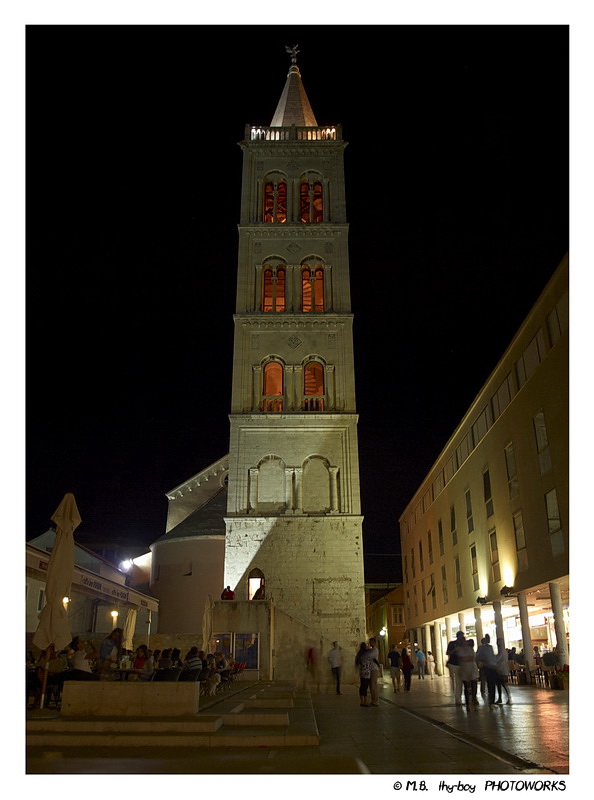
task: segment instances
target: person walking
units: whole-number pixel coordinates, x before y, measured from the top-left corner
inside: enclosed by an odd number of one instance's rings
[[[417,664],[418,679],[424,679],[425,675],[425,667],[426,657],[424,653],[419,647],[415,652]]]
[[[494,652],[490,642],[490,638],[487,633],[476,652],[476,662],[482,666],[487,684],[489,709],[493,709],[495,705],[495,694],[497,674],[497,664]]]
[[[367,698],[367,693],[370,685],[371,677],[371,661],[367,657],[368,647],[365,642],[361,642],[359,649],[355,658],[355,666],[358,668],[360,681],[359,691],[360,707],[368,707]]]
[[[394,693],[399,692],[400,691],[401,677],[401,656],[395,645],[393,643],[388,654],[388,658],[390,665],[390,672]]]
[[[450,673],[451,683],[456,705],[462,705],[461,697],[463,688],[459,673],[459,668],[458,657],[456,651],[459,646],[463,646],[465,639],[464,631],[459,630],[456,635],[455,639],[449,642],[446,651],[448,658],[446,665]]]
[[[427,651],[427,659],[426,657],[427,665],[427,669],[431,680],[433,680],[435,676],[435,659],[431,651]]]
[[[375,638],[371,637],[369,640],[369,645],[365,655],[369,660],[371,664],[370,689],[371,699],[371,705],[376,707],[379,705],[378,700],[379,699],[377,682],[379,677],[379,652]]]
[[[459,668],[459,677],[463,684],[464,696],[466,707],[468,710],[471,703],[478,704],[477,689],[479,674],[475,658],[474,643],[473,639],[463,639],[456,649]]]
[[[505,648],[503,639],[497,639],[497,645],[498,651],[496,657],[496,686],[498,697],[495,703],[502,704],[502,688],[505,692],[506,696],[506,704],[511,704],[511,697],[508,684],[510,669],[509,665],[508,654]]]
[[[411,687],[411,678],[413,667],[413,665],[408,652],[408,648],[404,647],[401,652],[401,656],[402,670],[404,677],[404,687],[406,692],[410,691]]]
[[[343,661],[342,654],[342,648],[339,647],[338,642],[334,641],[332,644],[332,648],[328,653],[327,658],[330,665],[332,674],[335,681],[336,690],[336,694],[341,694],[340,683],[341,673]]]

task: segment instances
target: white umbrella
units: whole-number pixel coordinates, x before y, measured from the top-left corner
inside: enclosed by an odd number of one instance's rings
[[[129,607],[124,625],[122,639],[122,648],[128,650],[133,650],[133,638],[135,630],[137,614],[137,609]]]
[[[203,614],[202,627],[202,648],[207,655],[210,651],[210,643],[213,637],[213,614],[214,604],[211,595],[209,594],[205,602],[205,606]]]
[[[72,638],[68,616],[62,598],[69,596],[74,566],[74,544],[73,533],[81,521],[74,495],[67,493],[51,518],[56,524],[56,532],[53,549],[49,560],[46,587],[46,604],[40,613],[38,627],[32,641],[39,649],[47,651],[41,699],[41,707],[43,707],[45,689],[47,678],[47,662],[49,658],[48,648],[51,643],[57,653],[70,642]]]

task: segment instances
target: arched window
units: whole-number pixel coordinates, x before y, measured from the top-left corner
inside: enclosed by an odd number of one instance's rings
[[[304,373],[304,402],[303,406],[305,411],[323,412],[325,408],[324,367],[318,361],[311,361],[305,366]]]
[[[287,186],[283,179],[278,181],[266,181],[264,188],[264,200],[263,221],[267,223],[277,222],[278,223],[285,223],[287,220]]]
[[[312,222],[317,223],[323,222],[323,189],[321,181],[303,181],[300,185],[300,221],[304,223]]]
[[[286,270],[282,267],[276,268],[269,268],[264,271],[263,276],[262,307],[262,312],[284,312],[286,308],[285,290],[286,284]]]
[[[312,311],[321,312],[325,311],[324,293],[324,270],[320,267],[316,267],[313,271],[307,266],[302,272],[302,312],[307,313]]]
[[[264,366],[263,375],[263,390],[262,411],[267,412],[282,412],[283,408],[283,397],[284,393],[283,378],[283,365],[277,361],[270,361]]]

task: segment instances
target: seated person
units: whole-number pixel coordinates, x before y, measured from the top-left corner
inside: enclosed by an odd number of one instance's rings
[[[173,661],[170,655],[170,649],[164,649],[161,653],[158,663],[158,669],[169,669],[173,667]]]
[[[184,662],[182,666],[184,670],[198,670],[202,669],[203,665],[203,661],[200,655],[200,652],[196,646],[193,646],[189,651]]]
[[[72,641],[70,647],[73,652],[70,659],[72,665],[72,669],[65,677],[69,680],[98,680],[99,676],[93,673],[91,662],[98,658],[98,654],[92,644],[82,640],[78,635]]]
[[[132,667],[132,675],[137,675],[138,680],[150,680],[153,672],[153,664],[151,659],[149,657],[147,645],[140,645],[137,649],[135,658]]]

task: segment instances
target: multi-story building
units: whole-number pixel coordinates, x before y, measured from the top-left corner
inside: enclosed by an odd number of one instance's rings
[[[507,646],[522,650],[530,667],[533,648],[556,649],[561,663],[568,663],[569,593],[568,382],[569,339],[568,257],[564,258],[500,360],[400,517],[406,621],[410,636],[435,652],[438,670],[443,669],[445,646],[459,628],[479,641],[488,631],[493,642],[502,638]]]

